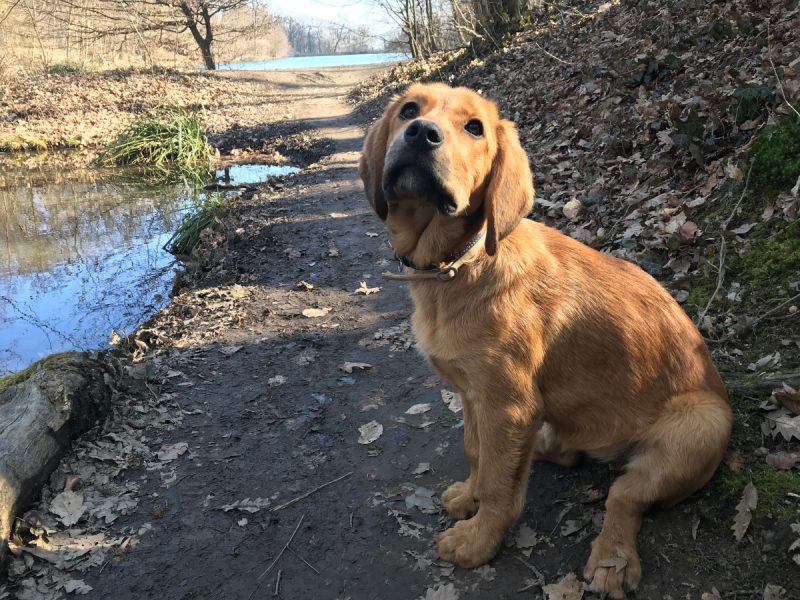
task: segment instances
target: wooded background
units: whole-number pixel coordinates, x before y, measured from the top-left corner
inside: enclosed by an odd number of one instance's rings
[[[518,24],[523,14],[535,3],[531,0],[372,0],[384,9],[398,27],[388,35],[376,36],[367,26],[344,23],[307,23],[293,18],[272,16],[263,0],[0,0],[0,76],[13,72],[39,70],[56,72],[66,69],[92,70],[101,68],[166,66],[176,68],[203,65],[212,71],[220,63],[274,58],[289,54],[312,55],[390,51],[408,52],[416,58],[428,56],[438,51],[461,47],[477,40],[498,44],[504,32]]]

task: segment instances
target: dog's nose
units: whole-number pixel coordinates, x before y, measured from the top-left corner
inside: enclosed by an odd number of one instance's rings
[[[422,120],[416,120],[407,127],[404,134],[404,139],[409,146],[420,151],[428,151],[434,149],[443,144],[443,134],[439,126],[430,121]]]

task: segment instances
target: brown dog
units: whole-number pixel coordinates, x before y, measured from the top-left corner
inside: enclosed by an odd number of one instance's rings
[[[639,584],[641,571],[635,543],[643,512],[655,504],[673,504],[697,490],[711,478],[725,451],[733,422],[725,390],[700,334],[670,295],[638,267],[589,248],[552,229],[524,218],[532,207],[534,193],[528,161],[512,124],[499,118],[496,106],[470,90],[435,84],[414,86],[392,102],[367,135],[359,168],[371,206],[386,224],[393,248],[404,261],[415,310],[412,319],[414,334],[436,370],[463,395],[465,448],[471,471],[466,481],[454,483],[441,496],[448,513],[460,522],[440,535],[436,548],[441,557],[464,567],[479,566],[493,557],[506,530],[522,514],[531,462],[539,459],[572,466],[581,451],[599,459],[625,459],[625,473],[610,487],[602,531],[594,542],[584,573],[594,589],[620,599]]]

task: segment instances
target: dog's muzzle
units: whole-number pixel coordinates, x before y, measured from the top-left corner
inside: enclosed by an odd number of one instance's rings
[[[435,203],[439,211],[445,214],[454,214],[457,208],[454,196],[446,189],[444,176],[447,170],[441,155],[437,151],[444,143],[444,134],[434,122],[418,119],[408,125],[402,136],[397,138],[387,153],[384,166],[383,192],[388,202],[394,203],[407,199],[413,199]]]

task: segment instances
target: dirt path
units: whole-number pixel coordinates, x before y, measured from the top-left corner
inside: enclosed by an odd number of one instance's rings
[[[144,364],[150,380],[144,397],[121,394],[139,421],[116,420],[84,448],[119,442],[136,446],[111,481],[121,489],[133,490],[138,502],[102,530],[117,541],[116,551],[78,577],[92,588],[86,598],[129,599],[154,598],[419,599],[486,599],[542,597],[536,570],[551,584],[570,572],[580,574],[601,519],[602,500],[615,468],[591,463],[571,470],[540,464],[534,469],[525,513],[493,563],[476,570],[461,570],[439,560],[433,550],[434,536],[448,524],[437,497],[448,483],[465,475],[461,416],[446,405],[447,389],[414,350],[408,323],[410,303],[402,283],[380,281],[390,255],[382,225],[368,210],[355,167],[363,133],[362,124],[353,122],[341,97],[363,71],[270,74],[271,93],[285,105],[285,120],[298,120],[335,142],[335,151],[309,170],[261,193],[235,213],[228,250],[144,328],[139,338],[156,347]],[[780,584],[796,599],[799,584],[787,567],[788,534],[757,529],[750,543],[736,547],[729,532],[733,512],[718,507],[713,484],[679,507],[654,512],[646,518],[640,538],[645,579],[637,598],[697,598],[716,587],[723,598],[761,598],[766,583]],[[371,444],[359,444],[359,427],[372,421],[382,424],[383,434]],[[62,474],[94,472],[77,458],[62,468]],[[345,373],[341,367],[345,362],[368,363],[372,368]],[[84,478],[87,499],[103,477]],[[367,295],[353,294],[362,282],[381,291]],[[101,454],[78,450],[86,461],[103,461]],[[423,403],[428,411],[407,415],[408,408]],[[322,317],[303,316],[305,309],[321,309]]]

